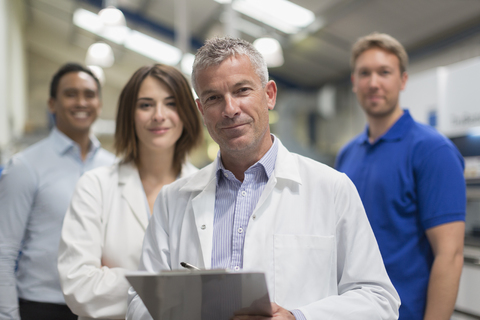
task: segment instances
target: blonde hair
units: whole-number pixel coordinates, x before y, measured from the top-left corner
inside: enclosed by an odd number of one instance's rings
[[[356,42],[352,47],[351,60],[350,60],[352,72],[355,70],[355,66],[357,58],[364,52],[372,48],[379,48],[387,51],[397,56],[399,63],[399,67],[402,74],[405,72],[408,64],[408,55],[405,50],[403,46],[397,40],[391,36],[383,33],[374,32],[366,36],[359,38]]]

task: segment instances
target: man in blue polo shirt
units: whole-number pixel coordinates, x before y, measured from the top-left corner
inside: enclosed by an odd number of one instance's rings
[[[406,71],[408,56],[402,45],[389,35],[374,33],[360,39],[354,44],[351,57],[353,91],[366,115],[368,124],[365,130],[342,149],[337,157],[336,168],[347,174],[357,187],[378,242],[387,271],[402,300],[399,319],[449,319],[454,309],[463,261],[463,249],[466,196],[463,172],[464,164],[463,159],[453,144],[431,127],[415,122],[408,111],[399,107],[399,92],[404,89],[408,77]]]

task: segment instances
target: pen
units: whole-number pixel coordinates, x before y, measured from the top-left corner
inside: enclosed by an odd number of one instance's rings
[[[188,263],[184,262],[180,262],[180,265],[183,267],[187,269],[194,270],[200,270],[199,268]]]

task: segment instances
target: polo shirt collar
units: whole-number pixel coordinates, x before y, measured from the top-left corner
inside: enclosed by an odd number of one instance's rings
[[[79,145],[71,139],[62,132],[55,126],[54,127],[51,132],[49,137],[52,142],[53,147],[55,151],[59,154],[65,154],[69,150],[75,146]],[[90,133],[90,147],[89,154],[93,154],[99,149],[101,145],[98,139],[94,135]]]
[[[374,142],[376,143],[380,141],[392,141],[401,140],[406,134],[406,133],[414,122],[414,121],[407,109],[403,109],[404,113],[386,133]],[[369,143],[368,133],[369,129],[368,124],[359,138],[360,144]]]

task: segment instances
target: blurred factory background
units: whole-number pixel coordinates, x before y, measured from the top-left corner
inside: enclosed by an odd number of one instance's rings
[[[113,145],[114,119],[120,90],[136,69],[144,65],[159,62],[176,66],[189,76],[194,53],[208,37],[227,34],[240,37],[256,44],[270,60],[270,75],[277,83],[279,90],[277,104],[270,117],[272,130],[290,150],[332,165],[339,148],[365,127],[365,119],[351,91],[349,59],[351,46],[359,37],[375,31],[391,34],[404,45],[410,56],[409,81],[401,99],[401,105],[410,109],[416,119],[434,126],[454,141],[467,159],[467,178],[470,210],[467,216],[467,231],[473,256],[480,251],[480,116],[480,0],[193,0],[0,0],[0,165],[4,165],[12,155],[46,136],[52,124],[47,109],[48,89],[51,76],[64,63],[70,61],[85,63],[94,67],[103,79],[103,111],[94,128],[95,133],[106,148],[111,150]],[[479,319],[480,263],[473,258],[465,274],[473,273],[473,278],[462,279],[463,290],[459,296],[458,319]],[[204,143],[192,156],[192,162],[200,167],[211,161],[219,148],[206,134]]]

